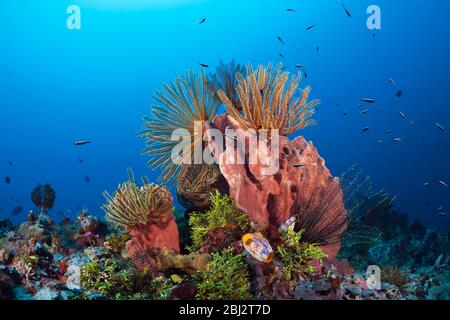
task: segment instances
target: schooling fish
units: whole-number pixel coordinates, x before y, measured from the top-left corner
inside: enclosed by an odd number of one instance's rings
[[[447,216],[447,213],[445,212],[439,212],[438,214],[441,216]]]
[[[308,31],[315,27],[317,25],[315,24],[311,24],[313,25],[309,25],[306,29],[306,31]]]
[[[360,101],[367,103],[375,103],[375,99],[371,98],[361,98]]]
[[[383,133],[385,134],[389,134],[393,132],[393,130],[388,130]]]
[[[406,117],[406,116],[403,112],[399,111],[399,113],[401,116],[401,117],[405,119]]]
[[[359,113],[364,114],[369,112],[369,110],[367,109],[364,110]]]
[[[287,69],[288,67],[289,66],[284,66],[279,70],[282,71],[283,71]]]
[[[208,64],[200,63],[199,64],[200,66],[205,68],[209,68],[209,65]]]
[[[206,18],[202,18],[199,23],[199,24],[203,24],[206,20]]]
[[[448,184],[445,182],[441,180],[439,180],[438,183],[439,184],[445,187],[448,187]]]
[[[414,121],[410,120],[410,124],[414,127],[416,127],[416,125]]]
[[[91,141],[81,140],[80,141],[76,141],[74,144],[77,146],[79,146],[89,144],[91,143]]]
[[[4,179],[6,184],[10,184],[11,182],[11,178],[9,177],[5,177]]]
[[[78,158],[78,162],[82,163],[85,161],[81,158]]]
[[[396,142],[401,142],[402,140],[402,138],[394,138],[393,141]]]
[[[296,10],[291,8],[287,8],[289,9],[286,9],[286,11],[291,12],[296,12]]]
[[[14,164],[10,161],[8,161],[8,163],[10,166],[14,166]]]
[[[428,186],[429,184],[429,182],[426,182],[422,185],[424,186]]]
[[[90,178],[87,174],[84,178],[84,180],[87,184],[88,183],[90,182]]]
[[[366,127],[362,129],[363,134],[364,133],[369,131],[370,127]]]
[[[278,53],[279,56],[283,59],[284,59],[284,55],[282,53]]]
[[[396,82],[391,78],[389,78],[388,81],[389,83],[395,86],[396,84]]]
[[[435,122],[435,124],[441,131],[445,131],[445,127],[440,124],[437,122]]]
[[[344,4],[342,4],[343,8],[345,12],[348,17],[351,17],[351,14]]]
[[[286,44],[285,43],[281,37],[279,36],[277,36],[278,41],[282,44]]]
[[[295,67],[300,69],[305,67],[305,66],[300,64],[296,64]]]
[[[396,97],[398,98],[402,96],[402,91],[400,90],[399,89],[396,93]]]

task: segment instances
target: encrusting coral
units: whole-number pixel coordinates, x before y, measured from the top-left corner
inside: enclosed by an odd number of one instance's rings
[[[207,76],[203,74],[199,75],[189,70],[183,77],[177,77],[174,82],[163,85],[164,91],[157,91],[155,98],[160,105],[154,106],[151,111],[153,117],[144,117],[145,123],[145,129],[140,135],[146,140],[146,147],[143,153],[151,157],[148,166],[153,169],[160,167],[162,171],[159,179],[164,183],[170,185],[174,183],[174,177],[180,178],[186,170],[186,163],[190,164],[193,160],[194,151],[197,146],[203,146],[203,133],[196,128],[196,122],[211,121],[216,114],[217,104],[208,82]],[[171,139],[173,133],[182,129],[186,130],[183,137],[190,140],[190,152],[183,153],[181,163],[174,163],[172,159],[172,150],[179,142]]]
[[[270,64],[266,67],[260,65],[255,71],[249,63],[246,74],[237,73],[237,90],[238,100],[233,101],[225,91],[221,90],[218,93],[222,101],[226,106],[229,113],[232,118],[241,129],[279,129],[279,134],[285,136],[314,123],[310,118],[314,113],[314,108],[321,101],[317,100],[307,103],[310,91],[309,87],[304,89],[300,97],[295,96],[301,78],[300,73],[295,77],[286,72],[281,72],[281,63],[274,70]]]
[[[129,170],[129,179],[127,182],[120,184],[113,197],[106,192],[105,195],[107,202],[102,206],[106,213],[105,218],[117,227],[124,228],[131,238],[126,244],[127,251],[130,257],[140,251],[151,248],[168,248],[179,251],[179,236],[177,226],[173,218],[172,205],[172,196],[169,191],[154,184],[150,184],[147,179],[143,179],[144,185],[140,186],[135,183],[131,170]]]

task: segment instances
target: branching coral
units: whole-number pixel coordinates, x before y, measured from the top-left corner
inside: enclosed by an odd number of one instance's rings
[[[106,213],[105,218],[115,226],[120,228],[131,228],[137,225],[145,225],[150,221],[155,223],[164,222],[171,218],[172,214],[172,196],[167,190],[154,184],[150,184],[146,178],[143,179],[144,185],[140,186],[135,183],[132,171],[129,169],[129,179],[127,182],[120,184],[113,197],[107,192],[103,193],[108,202],[102,206],[103,209]]]
[[[283,265],[283,272],[285,277],[289,280],[299,275],[316,272],[317,267],[313,264],[317,262],[321,263],[326,256],[319,247],[314,244],[302,242],[302,237],[303,231],[297,232],[288,228],[282,235],[283,243],[277,247],[277,252]]]
[[[222,195],[217,191],[211,195],[211,208],[205,213],[201,213],[195,212],[190,215],[189,224],[191,228],[192,247],[190,248],[194,251],[200,249],[206,241],[211,232],[213,232],[218,229],[226,228],[233,229],[234,233],[241,235],[247,231],[250,224],[246,214],[238,209],[233,202],[232,198],[226,195]]]
[[[302,75],[293,76],[286,72],[281,72],[281,64],[274,68],[269,63],[268,67],[259,66],[256,70],[253,70],[251,65],[247,65],[247,76],[240,74],[237,75],[238,83],[237,91],[238,97],[238,102],[233,102],[222,89],[218,93],[222,101],[226,106],[228,111],[240,128],[247,129],[279,129],[280,135],[286,136],[315,122],[311,118],[314,113],[315,107],[319,102],[319,100],[314,100],[307,104],[310,91],[309,87],[304,88],[300,97],[295,97],[296,92]],[[239,110],[242,109],[243,113]]]
[[[203,147],[203,132],[199,132],[195,125],[196,122],[210,121],[216,113],[217,103],[209,85],[207,78],[204,74],[198,75],[189,71],[182,77],[177,77],[174,82],[162,86],[164,91],[157,91],[155,98],[159,105],[153,106],[151,113],[154,117],[144,117],[145,125],[145,129],[140,135],[146,140],[146,147],[143,152],[151,158],[147,165],[153,169],[160,167],[162,171],[159,179],[166,184],[171,185],[174,177],[182,177],[186,167],[184,164],[193,162],[188,160],[193,158],[194,151],[197,146]],[[180,142],[171,140],[174,130],[185,129],[187,136],[182,137],[190,140],[190,152],[182,153],[182,159],[180,164],[173,162],[171,157],[173,148]]]
[[[250,285],[249,278],[249,274],[246,267],[243,254],[235,254],[232,248],[228,248],[221,253],[214,253],[204,272],[198,274],[200,280],[197,286],[197,290],[196,299],[203,300],[235,300],[250,299],[251,296],[248,290]]]
[[[186,208],[193,211],[195,210],[200,211],[206,209],[210,206],[210,194],[222,184],[224,183],[218,165],[204,165],[192,165],[188,166],[182,178],[177,185],[177,196],[180,203]]]
[[[240,74],[245,77],[246,73],[246,68],[240,64],[236,64],[234,58],[229,64],[225,64],[221,61],[218,67],[216,67],[216,73],[209,75],[209,84],[214,93],[214,97],[219,104],[222,103],[219,93],[220,89],[223,92],[233,105],[238,111],[242,110],[242,107],[238,98],[237,89],[238,86],[237,75]]]

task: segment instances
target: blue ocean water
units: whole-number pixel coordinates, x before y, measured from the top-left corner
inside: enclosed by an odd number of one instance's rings
[[[445,0],[426,1],[388,0],[302,0],[246,0],[242,1],[220,0],[137,0],[125,1],[73,0],[67,1],[21,0],[0,2],[0,177],[0,217],[20,221],[33,206],[29,194],[37,183],[52,183],[57,193],[57,201],[51,215],[62,209],[74,216],[78,208],[87,208],[94,213],[102,216],[103,190],[113,191],[118,183],[126,179],[128,166],[133,168],[136,176],[147,175],[154,181],[158,174],[146,168],[147,158],[139,155],[145,144],[136,134],[141,130],[143,115],[149,114],[154,91],[187,69],[202,70],[198,63],[209,64],[211,73],[220,60],[227,62],[234,58],[239,63],[264,64],[282,62],[290,72],[296,72],[295,63],[304,65],[309,76],[300,85],[312,87],[311,97],[322,99],[316,118],[319,124],[299,132],[316,145],[332,173],[337,176],[357,161],[378,188],[384,188],[397,198],[396,207],[414,217],[420,217],[426,225],[447,232],[450,218],[437,213],[450,210],[449,189],[439,184],[439,180],[450,184],[449,154],[450,93],[450,2]],[[81,30],[69,30],[66,25],[68,7],[74,4],[81,8]],[[368,5],[381,7],[381,30],[369,30],[366,25]],[[375,103],[359,108],[359,98],[375,98]],[[18,205],[25,207],[22,215],[11,217],[10,212]],[[91,140],[92,145],[74,146],[76,140]],[[347,16],[343,8],[343,2],[352,16]],[[11,177],[11,184],[6,184],[3,177]],[[361,133],[364,127],[371,127],[367,133]],[[447,129],[440,130],[436,122]],[[388,82],[394,78],[396,86]],[[383,133],[392,129],[390,136]],[[403,95],[395,97],[400,89]]]

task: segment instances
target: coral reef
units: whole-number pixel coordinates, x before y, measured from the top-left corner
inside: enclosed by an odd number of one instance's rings
[[[307,142],[303,137],[298,137],[292,141],[285,137],[280,137],[279,146],[279,151],[272,155],[270,151],[261,148],[257,149],[259,159],[274,157],[268,162],[273,164],[279,158],[279,171],[273,174],[266,174],[267,167],[264,163],[250,164],[238,164],[226,161],[238,152],[236,148],[232,149],[228,148],[221,155],[215,154],[219,158],[220,170],[230,186],[230,194],[240,209],[246,212],[258,231],[269,231],[272,235],[277,234],[277,228],[290,217],[297,214],[301,216],[301,222],[306,230],[305,236],[311,237],[307,240],[320,243],[332,261],[336,256],[339,250],[339,240],[346,227],[346,220],[347,214],[343,201],[342,191],[340,187],[339,179],[332,177],[324,162],[311,142]],[[224,132],[226,127],[232,126],[229,116],[223,115],[215,118],[214,123],[217,128]],[[249,163],[249,150],[247,145],[244,150],[245,163]],[[210,142],[212,151],[218,150],[214,142]],[[247,138],[249,133],[241,133]]]

